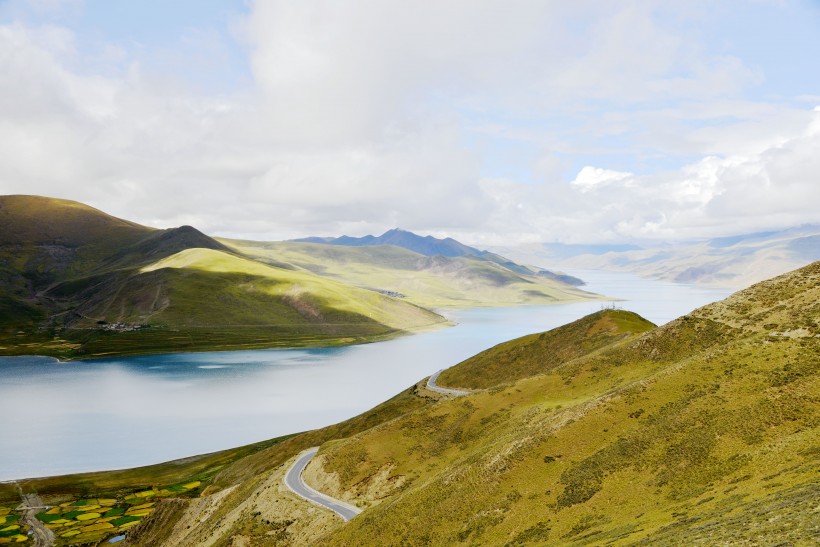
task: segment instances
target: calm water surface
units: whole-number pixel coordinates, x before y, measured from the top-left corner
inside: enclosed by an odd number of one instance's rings
[[[601,301],[540,307],[488,308],[445,312],[458,326],[380,343],[343,348],[304,350],[274,350],[195,353],[118,358],[62,363],[43,357],[0,358],[0,480],[137,466],[223,449],[335,423],[365,411],[435,371],[457,363],[501,341],[552,328],[601,309]],[[587,271],[572,271],[589,282],[586,289],[625,300],[615,305],[638,313],[659,325],[729,294],[728,290],[647,280],[632,275]]]

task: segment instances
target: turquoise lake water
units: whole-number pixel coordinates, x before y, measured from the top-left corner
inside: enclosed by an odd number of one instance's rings
[[[549,306],[444,311],[458,326],[373,344],[331,349],[269,350],[175,354],[103,359],[63,363],[44,357],[0,358],[0,480],[139,466],[219,450],[335,423],[365,411],[441,368],[446,368],[500,342],[564,324],[602,308],[601,301]],[[621,299],[615,306],[636,312],[659,325],[729,294],[729,290],[648,280],[628,274],[585,271],[572,271],[589,282],[585,289]]]

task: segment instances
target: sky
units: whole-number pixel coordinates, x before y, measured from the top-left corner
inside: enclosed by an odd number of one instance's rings
[[[161,228],[190,224],[212,235],[271,240],[317,235],[362,235],[399,227],[424,234],[447,235],[475,245],[510,245],[535,242],[606,243],[691,240],[820,223],[820,3],[816,0],[684,0],[562,1],[222,0],[0,0],[0,194],[34,194],[78,200],[120,217]]]

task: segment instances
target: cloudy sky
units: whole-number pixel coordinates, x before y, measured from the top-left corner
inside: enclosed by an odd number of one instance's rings
[[[752,232],[820,221],[820,3],[813,0],[549,1],[229,0],[0,0],[0,194],[28,193],[83,200],[112,214],[159,227],[192,224],[211,234],[266,239],[319,235],[380,233],[391,226],[458,238],[473,244],[507,244],[532,241],[611,242],[688,239]]]

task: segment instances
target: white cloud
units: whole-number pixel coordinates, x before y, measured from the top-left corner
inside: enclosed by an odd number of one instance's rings
[[[242,26],[254,82],[231,93],[199,93],[113,43],[91,60],[78,53],[77,37],[69,28],[11,23],[0,27],[0,193],[37,193],[87,201],[114,214],[163,227],[187,222],[213,233],[263,238],[381,231],[393,226],[459,236],[469,241],[560,239],[565,241],[699,237],[817,221],[819,113],[789,104],[746,100],[742,90],[761,82],[761,71],[738,57],[707,46],[696,31],[699,8],[671,8],[661,2],[619,4],[474,1],[444,3],[370,2],[253,2]],[[532,155],[498,154],[506,158],[530,157],[534,181],[482,175],[486,149],[511,143],[534,148]],[[668,156],[677,160],[661,167],[634,169],[609,160],[615,156],[636,156],[638,163]],[[101,74],[89,69],[102,60],[118,68]],[[222,51],[212,35],[206,35],[207,51]]]
[[[616,183],[622,186],[629,186],[628,179],[633,176],[632,173],[605,169],[589,166],[585,166],[579,172],[571,184],[578,187],[582,193],[598,188]]]

